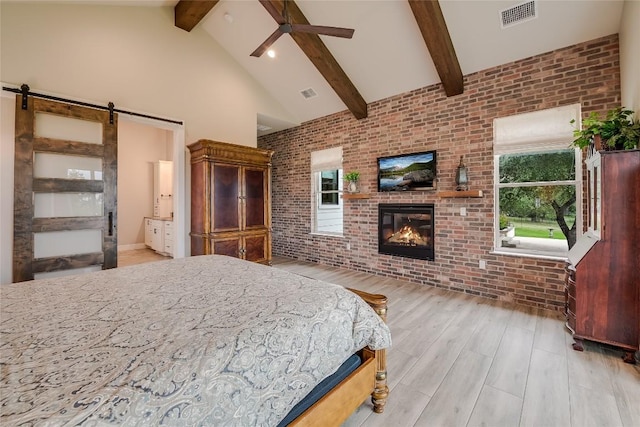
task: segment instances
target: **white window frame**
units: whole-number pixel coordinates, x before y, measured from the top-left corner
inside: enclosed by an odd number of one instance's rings
[[[501,118],[494,120],[494,253],[552,259],[566,259],[566,255],[540,250],[502,247],[499,223],[500,207],[499,194],[501,188],[530,187],[569,185],[575,186],[576,198],[576,240],[582,235],[583,226],[582,191],[582,153],[580,149],[574,148],[575,154],[574,159],[575,175],[573,180],[512,183],[500,183],[500,156],[508,154],[529,154],[549,152],[569,149],[573,140],[573,129],[570,122],[573,118],[580,126],[581,108],[579,103],[569,106],[561,107]]]
[[[342,146],[328,149],[315,151],[311,153],[311,181],[310,185],[311,193],[311,233],[315,234],[335,236],[343,236],[343,201],[341,196],[343,192]],[[322,204],[322,194],[328,192],[322,191],[321,180],[321,173],[325,171],[335,171],[338,170],[338,190],[334,192],[338,193],[338,204]],[[324,215],[330,215],[333,213],[338,216],[340,219],[335,231],[325,230],[320,229],[319,224],[319,220]]]
[[[343,180],[343,173],[342,169],[331,169],[317,172],[316,192],[318,193],[318,209],[334,209],[339,208],[342,204],[342,200],[341,196],[343,188],[342,184]],[[330,172],[337,171],[337,179],[338,189],[329,191],[322,190],[322,172]],[[334,204],[333,203],[329,204],[322,201],[322,194],[335,194],[337,195],[337,199],[338,203]]]

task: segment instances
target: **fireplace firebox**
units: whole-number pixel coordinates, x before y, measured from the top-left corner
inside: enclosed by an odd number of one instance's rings
[[[379,214],[378,230],[379,238],[379,253],[419,259],[434,260],[434,204],[379,204],[378,208]]]

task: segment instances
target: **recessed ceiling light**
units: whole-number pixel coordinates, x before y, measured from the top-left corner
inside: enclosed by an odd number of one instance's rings
[[[268,49],[267,54],[270,58],[275,58],[276,54],[277,53],[273,50],[269,50]]]
[[[227,22],[232,23],[234,19],[232,15],[230,13],[226,12],[223,16],[224,16],[224,18]]]

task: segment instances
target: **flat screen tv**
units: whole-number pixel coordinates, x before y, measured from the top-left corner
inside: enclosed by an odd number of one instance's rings
[[[377,158],[378,174],[378,192],[397,191],[432,190],[436,188],[437,175],[436,174],[436,151],[430,151]]]

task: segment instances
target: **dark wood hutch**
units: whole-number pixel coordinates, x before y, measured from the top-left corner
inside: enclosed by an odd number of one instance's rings
[[[625,350],[625,362],[634,363],[634,352],[638,351],[640,338],[640,150],[596,151],[586,161],[588,181],[587,199],[588,213],[588,230],[569,252],[565,288],[565,312],[568,328],[572,331],[575,342],[572,348],[583,351],[582,339],[610,344]]]
[[[191,156],[191,255],[214,254],[227,255],[265,264],[271,264],[271,159],[273,151],[207,140],[200,140],[188,146]]]

